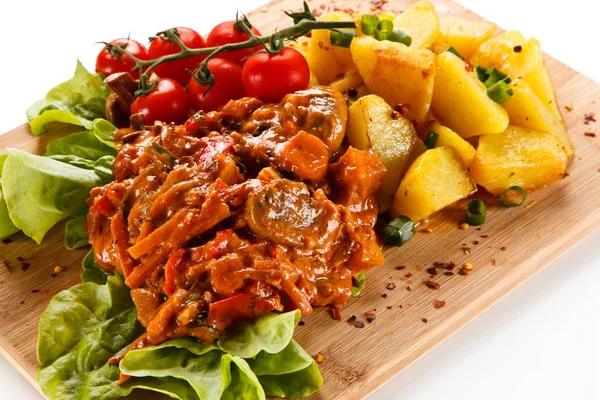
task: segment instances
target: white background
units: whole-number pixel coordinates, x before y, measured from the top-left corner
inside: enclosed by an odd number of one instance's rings
[[[406,399],[434,400],[578,399],[600,399],[600,245],[600,230],[572,249],[514,292],[373,394],[369,400]],[[188,26],[205,33],[220,21],[233,18],[237,6],[246,12],[261,5],[261,0],[161,1],[47,1],[38,1],[3,1],[0,7],[0,26],[2,37],[0,52],[0,132],[5,132],[25,122],[25,109],[34,101],[44,96],[48,89],[70,77],[78,57],[90,69],[94,68],[95,57],[101,46],[93,43],[129,35],[142,42],[152,33],[174,26]],[[520,29],[526,37],[533,36],[541,40],[544,51],[600,82],[598,21],[600,8],[597,0],[546,1],[522,0],[460,0],[463,4],[506,29]],[[41,399],[40,395],[0,356],[0,399]],[[367,348],[378,344],[366,343]]]

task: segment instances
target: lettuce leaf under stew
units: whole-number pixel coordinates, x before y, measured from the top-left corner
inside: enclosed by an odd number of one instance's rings
[[[46,132],[48,123],[57,122],[82,126],[87,129],[91,128],[93,120],[97,118],[105,118],[105,108],[109,90],[103,83],[102,75],[89,73],[78,60],[73,78],[56,86],[49,91],[44,99],[40,100],[29,107],[26,114],[32,133],[37,136]]]

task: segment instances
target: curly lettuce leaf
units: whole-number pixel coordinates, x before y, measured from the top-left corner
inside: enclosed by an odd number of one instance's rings
[[[118,385],[119,367],[107,365],[108,359],[132,342],[141,332],[133,302],[122,277],[117,275],[108,278],[106,285],[100,285],[93,283],[83,283],[61,292],[54,297],[41,317],[39,325],[37,355],[40,366],[37,373],[37,380],[45,395],[51,399],[117,399],[127,394],[127,390]]]
[[[0,180],[0,239],[6,238],[20,231],[20,229],[15,226],[9,215],[7,206],[2,191],[2,184]]]
[[[48,144],[46,150],[46,156],[52,156],[63,155],[76,156],[83,159],[94,161],[109,155],[116,156],[117,152],[113,140],[113,136],[116,129],[109,121],[98,119],[93,122],[91,129],[80,132],[73,133],[53,141]]]
[[[33,155],[23,151],[8,148],[9,156],[5,162],[3,169],[3,193],[10,217],[16,226],[39,244],[48,230],[58,222],[68,217],[81,215],[85,214],[87,208],[86,203],[91,188],[102,185],[106,179],[93,170],[82,169],[47,157]]]
[[[81,277],[82,282],[91,282],[102,285],[106,284],[108,276],[100,266],[95,262],[93,250],[90,250],[84,259],[82,265],[83,270],[80,277]]]
[[[56,122],[82,126],[88,129],[92,127],[92,121],[97,118],[105,118],[105,106],[109,91],[103,83],[102,75],[89,73],[78,60],[73,78],[56,86],[49,91],[44,99],[40,100],[29,107],[26,114],[32,133],[37,136],[46,132],[49,123]]]
[[[89,244],[87,236],[85,232],[85,216],[81,216],[71,220],[66,223],[65,230],[65,247],[69,250],[71,250],[83,247]]]

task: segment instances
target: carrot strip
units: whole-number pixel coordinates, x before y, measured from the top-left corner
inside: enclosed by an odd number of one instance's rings
[[[179,272],[181,268],[182,263],[186,253],[186,249],[179,249],[172,254],[169,258],[165,267],[165,282],[163,286],[163,292],[167,295],[172,295],[175,291],[176,287],[176,283],[175,281]]]
[[[134,267],[134,262],[128,253],[126,248],[129,246],[128,239],[128,227],[123,217],[122,211],[118,211],[112,218],[111,223],[111,232],[114,239],[116,252],[119,264],[123,273],[126,278],[130,275]]]
[[[129,248],[129,254],[135,259],[139,259],[145,254],[149,253],[161,244],[166,242],[170,235],[177,230],[179,225],[183,222],[190,210],[189,208],[184,208],[175,214],[172,218],[143,239],[136,242],[136,244]]]
[[[148,326],[147,331],[148,336],[151,342],[156,342],[159,337],[163,336],[165,330],[171,322],[172,319],[187,299],[190,293],[180,287],[173,295],[168,298],[166,302],[162,305],[157,314],[152,320]]]
[[[151,273],[167,258],[171,249],[167,246],[165,246],[160,248],[144,259],[140,265],[134,268],[130,275],[126,279],[125,283],[132,289],[138,288]]]

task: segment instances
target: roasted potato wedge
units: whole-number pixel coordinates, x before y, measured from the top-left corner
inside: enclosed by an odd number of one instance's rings
[[[441,32],[450,43],[452,47],[462,55],[465,59],[469,59],[473,55],[480,45],[489,39],[493,35],[496,30],[496,25],[486,21],[478,21],[452,16],[441,16],[439,19]]]
[[[441,33],[440,33],[434,43],[433,43],[431,47],[431,51],[438,55],[446,51],[452,46],[449,40]]]
[[[431,104],[436,64],[436,56],[429,50],[408,47],[402,44],[388,41],[379,41],[371,37],[365,36],[354,39],[351,45],[351,52],[358,70],[370,92],[380,96],[392,105],[403,103],[408,105],[409,109],[405,117],[410,120],[415,120],[419,126],[423,125]]]
[[[558,139],[569,158],[573,156],[574,150],[573,145],[569,137],[565,126],[562,120],[557,117],[543,102],[523,79],[517,79],[509,85],[513,91],[513,96],[502,105],[508,113],[511,124],[519,126],[528,129],[551,133]]]
[[[432,121],[429,125],[428,129],[435,132],[439,135],[435,147],[445,147],[452,148],[456,153],[464,167],[468,169],[475,155],[476,151],[473,146],[459,135],[450,129],[442,125],[437,121]]]
[[[487,67],[495,67],[513,79],[521,78],[528,83],[544,104],[562,121],[562,116],[559,110],[554,89],[547,70],[539,42],[534,39],[525,40],[519,31],[509,31],[492,38],[481,45],[471,59],[471,63]],[[516,47],[520,51],[515,51]]]
[[[549,133],[529,130],[511,125],[504,133],[495,135],[485,135],[480,137],[476,155],[471,165],[470,171],[476,182],[494,195],[500,195],[510,187],[517,185],[527,191],[541,188],[558,180],[564,176],[568,159],[566,153],[562,150],[563,146],[555,136]]]
[[[394,29],[398,29],[411,36],[412,40],[411,47],[430,49],[439,37],[440,33],[440,29],[438,17],[434,7],[429,1],[420,1],[413,6],[407,9],[394,20]]]
[[[337,89],[343,94],[347,94],[352,89],[356,89],[362,86],[364,83],[363,79],[357,69],[353,69],[346,72],[343,77],[330,83],[329,86],[335,87]]]
[[[414,222],[420,221],[461,199],[473,194],[477,189],[475,182],[468,173],[453,150],[445,147],[440,147],[428,150],[416,159],[407,171],[395,195],[390,212],[392,216],[403,215],[408,217]]]
[[[368,95],[357,100],[349,109],[349,121],[346,136],[350,145],[361,150],[371,148],[388,170],[378,193],[379,207],[380,213],[388,210],[401,179],[408,165],[409,160],[416,137],[415,129],[411,122],[404,118],[392,119],[393,110],[381,97],[374,95]]]
[[[438,56],[438,61],[433,94],[432,108],[435,116],[444,124],[464,138],[486,134],[494,134],[503,132],[507,128],[509,121],[507,113],[501,106],[490,99],[486,92],[485,86],[479,81],[474,73],[468,72],[465,68],[465,62],[450,52],[444,52]]]
[[[311,34],[310,47],[308,58],[308,62],[312,72],[315,74],[320,84],[326,85],[335,80],[343,76],[346,71],[354,68],[352,56],[349,49],[332,45],[330,39],[330,30],[313,30]],[[334,21],[352,21],[353,19],[349,14],[341,12],[324,13],[319,20]]]

